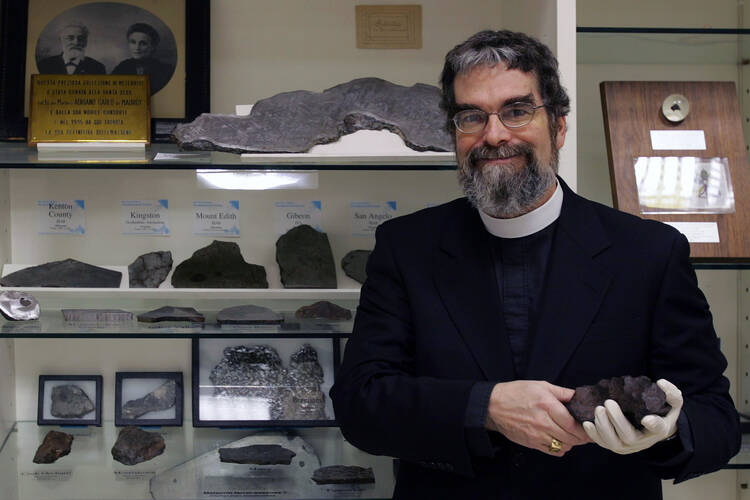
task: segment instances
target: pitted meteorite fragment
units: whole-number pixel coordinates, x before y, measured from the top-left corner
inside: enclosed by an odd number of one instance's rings
[[[605,400],[611,399],[618,403],[625,417],[638,429],[644,429],[640,422],[644,416],[653,414],[661,416],[665,416],[671,408],[667,402],[664,392],[646,376],[633,377],[628,376],[600,380],[596,385],[577,387],[573,397],[566,405],[573,417],[580,422],[587,421],[594,421],[594,411],[597,406],[602,406]]]
[[[233,398],[241,398],[250,397],[267,399],[270,410],[270,416],[272,420],[283,419],[288,410],[290,396],[289,389],[285,387],[286,371],[283,367],[281,359],[276,350],[266,345],[258,345],[248,346],[241,345],[226,347],[223,352],[223,358],[211,371],[209,379],[214,386],[214,395]]]
[[[376,482],[372,468],[365,468],[357,466],[331,465],[319,468],[314,471],[312,479],[316,484],[366,484]]]
[[[128,266],[129,280],[129,286],[132,288],[158,288],[161,283],[165,280],[171,269],[173,264],[172,256],[170,251],[156,251],[141,255],[132,263]]]
[[[29,294],[24,292],[12,290],[0,292],[0,312],[6,319],[14,321],[22,321],[38,319],[40,315],[40,307],[36,298]]]
[[[56,261],[26,268],[0,278],[0,285],[10,287],[64,287],[105,288],[119,288],[121,280],[122,273],[77,261],[73,259],[67,259],[62,261]]]
[[[236,152],[279,153],[291,152],[296,153],[308,151],[314,145],[335,142],[339,137],[362,129],[373,130],[386,129],[401,136],[408,147],[418,151],[453,151],[453,141],[445,126],[446,120],[445,113],[440,107],[441,92],[437,87],[420,83],[407,87],[376,78],[360,78],[330,88],[321,93],[301,90],[281,93],[256,102],[249,116],[203,114],[191,123],[177,126],[172,134],[182,148]]]
[[[150,412],[166,410],[174,406],[176,399],[176,382],[173,380],[169,380],[153,391],[138,399],[127,401],[122,408],[122,417],[126,419],[135,419]]]
[[[280,324],[284,321],[282,316],[268,308],[252,305],[242,305],[240,306],[235,306],[223,309],[217,313],[217,322],[220,324]]]
[[[209,246],[199,249],[193,253],[192,257],[184,261],[177,266],[172,276],[171,283],[174,288],[268,288],[264,266],[247,263],[243,258],[237,243],[231,242],[213,241]]]
[[[265,465],[289,465],[296,453],[277,444],[259,444],[235,448],[219,448],[220,461],[227,463]]]
[[[72,322],[85,322],[108,323],[118,323],[132,321],[133,317],[132,313],[127,311],[116,309],[62,309],[62,313],[65,321]]]
[[[287,384],[293,392],[294,414],[288,418],[299,420],[323,420],[327,419],[325,408],[325,396],[320,387],[324,380],[323,370],[319,363],[317,351],[309,344],[305,344],[291,355],[287,376]]]
[[[364,283],[366,279],[366,265],[372,251],[368,250],[352,250],[345,255],[341,261],[341,265],[346,275],[360,283]]]
[[[135,426],[129,426],[122,429],[119,434],[118,438],[111,451],[113,458],[117,461],[125,465],[134,465],[151,459],[163,453],[165,448],[165,442],[163,436],[155,432],[147,432]]]
[[[318,301],[318,302],[305,306],[300,307],[295,313],[295,318],[323,319],[334,320],[350,320],[352,317],[351,311],[328,301]]]
[[[51,396],[52,403],[50,411],[53,416],[59,418],[80,418],[94,410],[95,406],[83,389],[76,385],[72,384],[53,386]]]
[[[302,225],[292,228],[279,238],[276,243],[276,260],[280,268],[281,282],[285,288],[336,288],[337,284],[335,266],[332,251],[326,234],[318,231],[308,225]]]
[[[48,464],[53,463],[58,459],[69,454],[71,450],[71,444],[75,437],[69,434],[52,430],[47,433],[42,443],[37,450],[32,462],[39,464]]]
[[[136,319],[140,322],[147,322],[149,323],[167,321],[179,321],[203,323],[205,321],[205,317],[193,308],[189,307],[181,307],[166,306],[138,315]]]

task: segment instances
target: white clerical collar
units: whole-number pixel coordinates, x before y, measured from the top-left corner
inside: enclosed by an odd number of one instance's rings
[[[559,181],[553,194],[544,204],[530,212],[514,218],[506,219],[501,219],[492,217],[479,210],[479,213],[483,223],[488,232],[497,237],[504,238],[519,238],[533,234],[545,228],[554,222],[560,216],[563,199],[563,192]]]

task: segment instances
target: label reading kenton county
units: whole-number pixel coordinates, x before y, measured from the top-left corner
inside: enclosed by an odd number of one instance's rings
[[[37,200],[37,207],[38,234],[57,235],[64,234],[83,235],[86,233],[85,214],[85,205],[84,200]]]
[[[387,201],[383,202],[350,202],[351,224],[351,231],[353,236],[373,236],[378,225],[386,220],[390,219],[397,216],[397,205],[396,201]]]
[[[282,235],[294,227],[301,225],[309,225],[315,229],[322,232],[322,202],[318,200],[306,202],[300,202],[280,201],[275,203],[275,229],[277,236]]]
[[[230,200],[225,202],[199,201],[193,201],[193,233],[198,236],[221,237],[240,237],[240,221],[239,200]]]
[[[168,200],[164,199],[158,200],[125,200],[121,202],[122,224],[122,234],[127,235],[145,235],[166,236],[170,234],[168,218]]]

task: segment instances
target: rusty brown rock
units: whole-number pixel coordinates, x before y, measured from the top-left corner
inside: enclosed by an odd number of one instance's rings
[[[52,430],[47,433],[42,443],[37,450],[32,462],[39,464],[48,464],[53,463],[60,458],[69,454],[71,450],[71,445],[74,437],[69,434]]]

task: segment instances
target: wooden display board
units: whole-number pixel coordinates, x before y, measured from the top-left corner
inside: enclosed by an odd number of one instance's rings
[[[750,169],[748,168],[737,93],[733,82],[649,82],[623,81],[619,82],[602,82],[600,86],[614,207],[625,212],[693,229],[718,229],[718,242],[701,242],[701,237],[685,231],[691,246],[691,260],[698,262],[735,262],[750,261],[750,237],[747,230],[750,219],[750,204],[747,197],[750,192]],[[673,157],[695,157],[708,160],[726,158],[734,195],[734,213],[643,213],[636,180],[635,160],[640,157]],[[689,102],[689,112],[683,120],[677,123],[669,121],[662,112],[662,105],[668,96],[683,95]],[[692,140],[667,142],[665,147],[681,147],[685,149],[662,149],[665,145],[654,142],[654,130],[663,137],[663,131],[682,131],[678,134],[666,133],[671,137],[685,138],[696,137],[704,138],[703,149]]]

